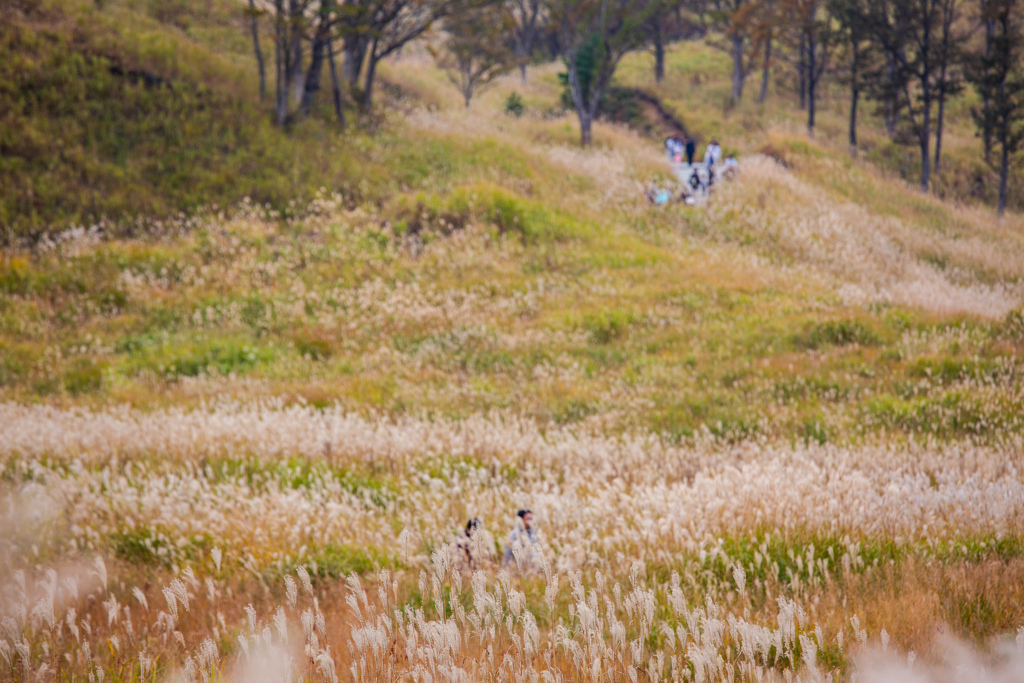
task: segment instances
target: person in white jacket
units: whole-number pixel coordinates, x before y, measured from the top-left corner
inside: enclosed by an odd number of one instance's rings
[[[532,511],[528,509],[522,509],[517,512],[516,526],[512,531],[505,549],[502,564],[504,568],[518,567],[520,573],[527,574],[537,571],[532,556],[532,547],[540,542],[540,538],[533,524],[533,518]]]
[[[704,163],[708,168],[709,170],[719,162],[721,158],[722,152],[721,148],[714,137],[708,145],[707,145],[704,157]]]

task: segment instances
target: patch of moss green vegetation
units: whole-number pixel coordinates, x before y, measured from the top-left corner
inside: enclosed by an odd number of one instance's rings
[[[444,234],[461,229],[474,220],[491,224],[502,232],[518,234],[525,243],[556,241],[585,237],[591,233],[589,227],[559,212],[554,212],[542,205],[490,184],[483,183],[459,187],[449,194],[441,196],[420,192],[413,196],[403,195],[396,199],[392,208],[395,232],[400,235],[411,233],[417,235],[432,228]]]
[[[881,340],[876,333],[859,321],[855,320],[842,320],[836,321],[831,320],[809,325],[805,331],[793,340],[798,347],[813,349],[819,349],[834,346],[860,345],[865,346],[876,346],[880,344]]]
[[[325,578],[336,579],[353,574],[366,575],[375,570],[393,568],[397,564],[391,557],[380,550],[348,544],[331,544],[318,549],[302,560],[315,568],[314,574]]]
[[[175,559],[183,557],[192,562],[196,562],[205,559],[213,545],[209,537],[197,534],[187,544],[175,543],[173,548],[176,555],[171,555],[171,542],[165,534],[152,527],[141,527],[137,530],[118,532],[110,536],[109,541],[113,554],[120,559],[138,565],[152,565],[170,567]]]
[[[4,21],[0,30],[0,79],[6,84],[0,96],[5,114],[0,173],[0,224],[30,238],[50,229],[107,218],[158,217],[196,209],[213,201],[236,202],[244,196],[285,205],[290,197],[308,195],[307,189],[332,161],[307,143],[308,154],[293,155],[286,140],[260,113],[249,106],[249,92],[241,83],[241,74],[203,48],[155,25],[114,9],[107,13],[86,3],[65,2],[32,11],[27,21]],[[191,58],[182,61],[177,55],[187,52]],[[278,174],[283,165],[294,172]]]

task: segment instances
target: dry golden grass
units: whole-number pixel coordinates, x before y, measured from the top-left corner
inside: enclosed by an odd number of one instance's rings
[[[693,126],[735,130],[742,173],[704,208],[648,206],[640,190],[668,178],[659,145],[619,126],[599,124],[595,149],[579,150],[572,117],[555,112],[557,64],[532,69],[527,85],[510,75],[466,111],[438,72],[413,50],[381,69],[402,100],[375,138],[356,138],[388,197],[363,204],[328,194],[286,220],[251,206],[192,218],[166,237],[105,241],[81,230],[3,262],[2,347],[21,360],[0,366],[0,606],[0,679],[15,681],[354,681],[614,681],[911,680],[946,681],[955,672],[940,630],[971,644],[970,674],[1014,679],[1021,654],[1000,649],[1024,624],[1024,463],[1019,329],[1011,312],[1021,305],[1023,223],[930,198],[798,131],[790,119],[747,110],[686,113]],[[499,556],[520,505],[534,509],[544,539],[529,571],[491,565],[475,576],[452,565],[450,542],[468,517],[483,517],[487,555]],[[714,97],[717,61],[699,50],[687,57]],[[521,120],[500,113],[510,91],[522,91],[529,109]]]

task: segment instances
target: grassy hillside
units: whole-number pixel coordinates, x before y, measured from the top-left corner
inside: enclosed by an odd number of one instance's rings
[[[215,3],[204,11],[162,3],[56,1],[6,4],[0,27],[0,221],[7,240],[103,222],[111,231],[131,229],[135,222],[169,217],[216,203],[233,204],[246,197],[284,209],[291,200],[307,201],[320,184],[344,189],[356,183],[350,149],[359,136],[342,145],[330,126],[318,119],[307,122],[291,136],[274,129],[254,87],[252,56],[241,58],[242,16],[232,3]]]
[[[416,48],[381,66],[389,106],[373,121],[342,136],[320,115],[284,133],[271,128],[257,102],[243,28],[227,4],[195,16],[182,4],[110,1],[103,6],[54,4],[0,28],[25,57],[23,71],[56,79],[36,98],[37,78],[17,80],[16,143],[75,150],[60,164],[26,147],[4,159],[19,234],[39,235],[32,248],[8,248],[0,267],[0,680],[137,682],[155,680],[452,681],[637,681],[947,680],[971,670],[1013,679],[1024,635],[1024,366],[1024,219],[921,194],[868,153],[851,159],[838,135],[841,111],[825,115],[816,140],[778,94],[767,108],[722,109],[726,58],[707,44],[676,46],[660,97],[697,136],[718,136],[741,160],[740,172],[703,206],[651,206],[642,190],[671,181],[660,143],[622,125],[597,124],[594,149],[580,150],[574,119],[559,111],[558,64],[532,67],[527,85],[510,75],[466,110],[443,74]],[[80,212],[84,196],[105,211],[165,216],[137,230],[50,229]],[[532,508],[543,539],[540,552],[500,560],[520,507]],[[633,55],[622,64],[621,85],[649,87],[650,56]],[[479,515],[474,575],[452,538]],[[34,216],[20,209],[36,176],[52,181]],[[61,105],[87,73],[78,105],[106,92],[102,108]],[[521,119],[501,111],[513,90],[527,103]],[[959,127],[950,157],[969,158],[966,128]],[[172,80],[149,86],[117,74],[144,73]],[[949,635],[973,648],[952,652]],[[206,207],[168,218],[181,205]]]
[[[727,138],[742,149],[768,150],[787,165],[747,153],[743,174],[705,209],[648,207],[638,188],[665,174],[659,147],[619,127],[601,127],[599,150],[579,152],[571,118],[540,118],[542,105],[557,96],[555,67],[538,69],[524,93],[532,114],[518,120],[499,113],[504,94],[523,87],[512,78],[464,113],[441,76],[414,55],[389,66],[386,77],[410,99],[429,103],[374,134],[345,139],[360,150],[354,168],[365,174],[353,195],[327,194],[290,218],[252,205],[166,226],[173,238],[99,242],[77,235],[47,251],[7,256],[0,277],[4,298],[4,391],[20,400],[157,405],[237,392],[399,414],[463,416],[499,408],[550,423],[587,423],[616,431],[649,430],[680,439],[707,431],[732,440],[754,436],[823,441],[892,433],[997,440],[1022,433],[1019,373],[1022,226],[1013,219],[997,225],[986,211],[955,208],[919,194],[873,168],[778,126]]]
[[[744,175],[704,209],[646,207],[638,188],[667,177],[658,144],[617,126],[599,127],[598,150],[578,151],[572,116],[550,114],[560,97],[556,65],[535,68],[526,87],[510,76],[468,112],[459,112],[454,91],[417,51],[385,66],[383,77],[398,111],[371,131],[337,134],[316,118],[285,134],[270,127],[253,96],[236,14],[221,5],[197,17],[163,7],[59,5],[78,19],[53,22],[59,9],[39,10],[4,28],[28,66],[11,70],[50,78],[31,107],[52,107],[53,118],[21,109],[21,125],[40,128],[20,138],[78,151],[56,165],[34,147],[8,167],[24,189],[17,199],[68,212],[87,195],[116,213],[131,206],[157,215],[177,205],[245,194],[251,203],[160,224],[169,238],[95,243],[77,235],[53,249],[5,256],[0,276],[5,298],[0,343],[6,351],[0,384],[20,399],[153,404],[239,387],[259,395],[284,395],[394,413],[462,415],[499,408],[558,423],[590,421],[619,430],[642,428],[686,438],[705,430],[731,438],[765,435],[822,441],[890,431],[991,439],[1021,432],[1018,364],[1022,230],[1016,217],[997,225],[986,210],[957,208],[923,196],[866,160],[853,160],[833,140],[841,113],[823,114],[819,142],[800,133],[799,115],[773,93],[771,106],[722,110],[727,60],[711,47],[685,43],[670,54],[668,79],[657,91],[698,137],[717,135],[746,161]],[[619,81],[648,87],[649,55],[635,55],[624,62]],[[519,120],[500,114],[503,98],[513,90],[523,93],[529,113]],[[388,315],[358,308],[365,297],[400,307]],[[167,82],[148,86],[127,73],[159,74]],[[77,107],[61,104],[84,73]],[[427,306],[423,319],[405,320],[405,306]],[[12,210],[38,229],[42,215]],[[99,93],[109,108],[90,111]]]
[[[339,136],[324,102],[311,118],[284,132],[271,126],[269,104],[258,102],[254,63],[242,6],[221,0],[205,5],[118,0],[98,4],[81,0],[22,0],[5,5],[0,37],[0,110],[4,116],[0,146],[0,221],[7,241],[103,221],[108,231],[136,229],[137,222],[168,217],[214,204],[231,206],[245,197],[284,211],[292,201],[304,205],[321,186],[362,201],[390,196],[393,167],[377,174],[360,152],[367,129]],[[666,81],[655,85],[650,55],[631,55],[620,70],[619,83],[655,94],[703,140],[717,133],[732,151],[754,152],[769,128],[802,131],[803,114],[793,106],[794,95],[776,82],[765,107],[754,103],[755,82],[739,108],[729,105],[729,63],[726,54],[705,43],[681,43],[670,51]],[[936,185],[939,195],[966,202],[993,201],[995,182],[981,162],[969,114],[971,99],[959,98],[947,109],[946,163]],[[912,182],[916,176],[916,150],[891,143],[883,134],[869,103],[863,109],[861,136],[866,159]],[[846,96],[839,84],[823,88],[818,137],[837,155],[845,149]],[[385,74],[387,111],[450,100],[447,94],[430,93],[429,103],[415,82],[389,82]],[[560,105],[560,93],[552,86],[530,102],[539,111],[555,112]],[[638,128],[658,137],[664,126],[637,119]],[[1012,182],[1011,207],[1023,196]],[[649,109],[625,104],[625,113]],[[369,175],[376,182],[359,183]]]

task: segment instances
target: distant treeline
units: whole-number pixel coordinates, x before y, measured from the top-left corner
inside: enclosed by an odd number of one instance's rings
[[[877,105],[889,136],[898,143],[917,145],[920,151],[920,185],[926,192],[941,164],[946,105],[972,85],[981,102],[973,112],[986,162],[1000,172],[999,210],[1005,210],[1009,167],[1024,138],[1024,82],[1021,4],[1014,0],[269,0],[249,0],[252,32],[264,90],[267,78],[260,42],[260,17],[268,17],[272,39],[276,121],[281,125],[309,111],[325,62],[330,66],[335,110],[344,126],[344,101],[364,108],[371,104],[377,63],[440,23],[445,40],[431,49],[469,104],[474,93],[502,73],[519,67],[525,80],[527,63],[540,51],[565,59],[567,93],[579,118],[582,144],[591,142],[591,125],[620,59],[630,51],[649,49],[655,54],[655,79],[664,77],[666,45],[674,40],[713,35],[728,50],[732,61],[732,100],[742,100],[749,79],[759,73],[759,100],[766,99],[770,75],[784,69],[794,73],[801,108],[806,109],[808,130],[814,131],[819,94],[824,79],[832,79],[849,87],[849,144],[857,148],[857,110],[864,98]]]
[[[164,216],[246,196],[281,207],[327,181],[357,195],[356,148],[334,141],[325,145],[316,127],[346,126],[356,114],[373,110],[379,62],[415,42],[425,44],[470,106],[473,97],[500,75],[517,70],[525,81],[530,63],[562,60],[565,104],[578,116],[582,144],[590,144],[592,124],[603,103],[615,100],[611,82],[622,57],[637,50],[652,53],[655,81],[665,77],[666,53],[673,41],[701,39],[726,51],[731,62],[731,102],[769,97],[770,82],[787,84],[779,92],[805,109],[808,129],[813,133],[822,90],[847,92],[850,148],[870,149],[858,140],[858,111],[870,106],[892,144],[919,158],[920,187],[930,191],[943,161],[943,140],[949,112],[970,108],[979,141],[971,175],[984,184],[990,167],[999,178],[999,212],[1007,207],[1009,174],[1024,138],[1024,11],[1018,0],[248,0],[244,3],[149,2],[118,5],[119,0],[9,0],[0,9],[0,242],[40,235],[59,226],[140,216]],[[263,107],[252,107],[250,60],[224,59],[220,50],[206,47],[234,35],[232,50],[254,55]],[[951,154],[937,191],[943,192],[962,158]],[[210,31],[202,41],[179,28],[192,24]],[[145,7],[165,28],[149,23]],[[376,135],[369,126],[358,134]]]

